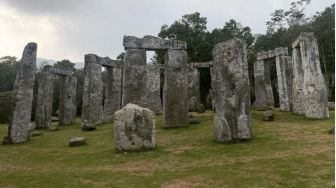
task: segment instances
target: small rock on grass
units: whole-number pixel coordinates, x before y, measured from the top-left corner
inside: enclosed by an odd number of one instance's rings
[[[84,137],[72,137],[69,141],[69,145],[70,147],[74,146],[78,146],[85,145],[86,143],[86,138]]]

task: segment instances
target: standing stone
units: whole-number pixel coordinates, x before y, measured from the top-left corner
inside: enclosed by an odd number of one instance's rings
[[[147,83],[146,82],[147,77],[146,72],[146,51],[142,49],[127,49],[125,53],[124,59],[123,80],[123,88],[122,107],[129,103],[136,104],[142,106],[147,106],[146,99],[146,92],[147,94],[146,87]]]
[[[296,47],[294,47],[292,52],[293,72],[292,92],[292,104],[293,112],[300,115],[304,115],[303,96],[303,76],[304,72],[303,71],[301,55],[300,48]]]
[[[168,49],[165,55],[165,82],[163,92],[163,124],[164,128],[182,127],[188,125],[188,92],[187,59],[187,52],[183,50],[174,50]]]
[[[117,67],[106,67],[107,75],[107,82],[105,90],[104,108],[103,117],[103,121],[105,122],[109,122],[113,121],[113,116],[115,112],[121,108],[121,91],[122,87],[121,83],[122,79],[122,69]]]
[[[286,56],[277,56],[276,59],[276,69],[277,73],[278,89],[279,96],[280,110],[285,111],[291,111],[290,100],[289,95],[291,88],[288,87],[287,74],[288,70],[286,69],[288,68],[287,64],[290,60],[289,61],[290,57]]]
[[[321,71],[319,57],[317,41],[315,38],[313,33],[301,33],[297,40],[292,44],[293,50],[293,68],[294,72],[293,89],[293,111],[299,114],[304,114],[307,118],[323,119],[329,117],[329,112],[327,106],[328,101],[327,96],[327,92],[324,79]]]
[[[267,94],[267,98],[268,106],[271,108],[275,107],[274,106],[274,98],[273,94],[272,85],[270,74],[270,67],[269,63],[266,63],[264,64],[265,68],[264,66],[265,75],[264,75],[266,87]]]
[[[29,137],[29,133],[31,129],[31,115],[32,109],[33,91],[35,78],[36,66],[37,43],[29,43],[25,47],[18,69],[16,78],[13,89],[13,110],[10,123],[8,127],[8,131],[7,142],[12,143],[22,143],[28,141]]]
[[[155,131],[155,114],[150,110],[146,108],[142,108],[134,104],[130,103],[120,110],[115,113],[114,122],[114,135],[116,147],[119,151],[138,151],[152,149],[155,147],[155,141],[154,137]]]
[[[51,73],[47,72],[41,72],[37,75],[38,83],[38,87],[37,100],[35,116],[36,128],[38,129],[51,127],[52,110],[53,98],[53,91],[54,87],[53,80],[53,76]]]
[[[217,141],[222,142],[228,142],[234,140],[241,140],[250,139],[252,134],[252,130],[250,110],[251,106],[250,101],[250,94],[246,46],[245,42],[237,38],[216,44],[213,51],[214,69],[214,75],[216,80],[215,100],[216,106],[216,110],[214,118],[214,134]]]
[[[85,55],[84,81],[83,88],[83,94],[82,115],[82,119],[81,126],[83,130],[92,130],[96,128],[96,125],[102,122],[103,107],[102,106],[102,91],[103,87],[102,80],[102,65],[98,63],[98,56],[91,54],[87,54],[89,55]]]
[[[197,108],[200,103],[200,74],[197,68],[188,68],[188,91],[189,107],[189,111],[197,111]]]
[[[155,114],[161,114],[162,112],[162,107],[160,93],[160,67],[156,64],[148,64],[146,68],[147,72],[147,102],[148,108],[155,112]]]
[[[313,33],[301,33],[299,38],[300,42],[301,53],[303,70],[304,70],[303,87],[303,96],[304,94],[303,100],[305,112],[305,116],[309,118],[324,119],[329,117],[329,113],[327,104],[328,100],[327,90],[325,84],[324,77],[323,77],[320,65],[318,47],[317,41]]]
[[[60,108],[59,115],[59,125],[70,125],[75,123],[77,109],[76,102],[76,98],[77,78],[74,76],[62,76],[60,80],[61,84],[60,85],[60,99],[59,110]]]
[[[290,108],[291,112],[293,108],[293,92],[292,94],[293,90],[292,88],[293,76],[293,66],[292,57],[288,56],[285,56],[286,66],[286,71],[287,85],[288,91],[287,89],[289,102]]]
[[[255,91],[255,101],[253,105],[257,110],[266,110],[270,108],[271,107],[268,102],[268,96],[266,87],[265,76],[265,61],[263,60],[259,60],[254,63],[254,67]]]
[[[208,99],[210,103],[211,102],[212,109],[215,110],[215,93],[217,92],[214,92],[218,89],[216,87],[217,85],[216,80],[215,71],[213,67],[210,67],[211,83],[211,90],[210,88],[209,92],[208,96],[210,97],[207,97],[207,101]]]

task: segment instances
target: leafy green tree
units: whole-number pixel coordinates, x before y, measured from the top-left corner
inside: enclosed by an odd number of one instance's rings
[[[13,89],[13,87],[16,77],[18,61],[16,57],[10,56],[5,56],[0,58],[0,92],[9,91]]]

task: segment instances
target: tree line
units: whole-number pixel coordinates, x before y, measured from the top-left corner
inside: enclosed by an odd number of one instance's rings
[[[291,7],[287,10],[279,9],[274,11],[270,16],[270,20],[266,23],[267,29],[265,34],[253,34],[250,27],[245,26],[233,19],[229,20],[220,28],[216,28],[211,31],[207,30],[207,17],[202,17],[199,12],[183,15],[181,19],[177,20],[170,25],[164,24],[159,31],[158,36],[164,39],[176,39],[186,41],[188,45],[188,62],[204,62],[212,60],[212,49],[216,43],[236,37],[244,39],[247,45],[249,71],[251,86],[251,100],[254,101],[254,89],[253,64],[256,59],[256,52],[263,50],[271,50],[277,47],[287,47],[290,51],[292,42],[298,37],[301,32],[314,32],[318,41],[321,67],[327,83],[331,89],[329,100],[334,102],[334,86],[335,46],[335,4],[331,5],[321,12],[317,12],[314,16],[307,16],[305,11],[311,0],[301,0],[291,3]],[[0,57],[0,122],[8,121],[10,106],[9,97],[16,77],[17,66],[19,61],[16,57],[8,56]],[[77,78],[77,114],[81,114],[82,97],[84,74],[83,69],[75,69],[75,74]],[[201,70],[201,97],[204,103],[210,88],[210,72],[207,70]],[[55,78],[53,113],[56,113],[59,103],[59,80]],[[272,84],[274,93],[277,92],[276,80],[275,63],[270,63]],[[153,59],[158,63],[163,63],[164,59],[164,51],[157,51]],[[103,71],[103,82],[106,82],[106,73]],[[61,64],[69,60],[63,60],[56,63]],[[277,94],[274,95],[276,104],[278,100]],[[116,58],[122,59],[123,53]],[[34,96],[34,103],[36,103],[36,96]],[[37,82],[34,89],[37,91]]]

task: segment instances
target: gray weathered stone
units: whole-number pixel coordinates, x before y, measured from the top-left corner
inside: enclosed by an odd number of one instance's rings
[[[173,50],[169,49],[166,53],[165,58],[165,82],[163,92],[163,126],[166,128],[179,127],[188,126],[188,87],[187,64],[187,52],[183,50]]]
[[[29,137],[29,132],[31,129],[31,116],[32,108],[33,92],[35,76],[36,69],[36,65],[37,43],[28,43],[24,49],[23,54],[21,60],[19,64],[16,78],[13,89],[13,110],[10,123],[8,127],[8,134],[7,139],[9,143],[22,143],[28,141]]]
[[[263,60],[259,60],[254,63],[254,68],[255,88],[255,97],[256,99],[253,105],[258,110],[265,110],[270,109],[274,107],[274,100],[272,88],[271,84],[270,71],[269,64],[267,63]]]
[[[292,108],[293,112],[297,114],[304,115],[303,96],[303,73],[304,75],[302,64],[300,48],[293,48],[292,55],[293,69],[293,73],[292,92]]]
[[[114,135],[116,147],[119,151],[138,151],[152,149],[155,147],[155,139],[154,135],[155,131],[155,115],[150,109],[140,107],[134,104],[128,104],[120,110],[115,113],[114,122]]]
[[[328,102],[328,109],[332,111],[336,110],[335,109],[335,102]]]
[[[123,76],[123,80],[122,107],[129,103],[136,104],[142,106],[147,106],[146,91],[147,80],[146,67],[146,51],[141,49],[129,49],[125,51],[124,61]]]
[[[296,48],[300,48],[300,53],[296,52],[295,56],[300,56],[302,63],[297,63],[297,59],[292,62],[298,64],[294,66],[302,66],[302,77],[303,79],[301,97],[302,109],[306,117],[311,118],[320,119],[324,119],[329,117],[329,113],[327,105],[328,101],[326,88],[324,79],[321,71],[319,57],[317,41],[313,33],[301,33],[297,40],[293,44],[293,54]],[[297,86],[292,88],[297,89]],[[294,53],[293,56],[294,59]]]
[[[52,116],[53,93],[54,87],[53,80],[53,76],[51,73],[47,72],[41,72],[36,76],[37,78],[38,88],[37,95],[37,99],[35,117],[36,129],[47,128],[51,126]]]
[[[87,145],[86,144],[86,138],[84,137],[72,137],[69,141],[69,145],[70,147],[75,146]]]
[[[211,103],[211,106],[214,111],[215,109],[215,92],[217,88],[216,88],[217,86],[215,72],[213,67],[210,68],[211,82],[211,90],[210,88],[209,93],[207,99],[208,102]]]
[[[178,49],[183,50],[187,49],[187,43],[183,41],[175,40],[176,39],[165,40],[157,37],[146,35],[148,36],[142,37],[144,38],[139,38],[132,36],[124,36],[123,41],[123,45],[126,50],[129,49],[144,49],[149,50],[168,49]]]
[[[121,108],[121,104],[122,84],[121,85],[122,79],[122,69],[117,67],[108,67],[106,68],[107,76],[107,83],[105,89],[104,109],[103,112],[103,121],[105,122],[109,122],[113,121],[113,116],[115,112]]]
[[[266,51],[262,51],[257,53],[257,60],[263,60],[273,58],[277,56],[288,56],[288,48],[279,47],[273,50]]]
[[[291,63],[291,57],[287,56],[277,56],[276,59],[276,69],[277,73],[278,89],[279,96],[280,110],[285,111],[291,111],[290,97],[291,89],[293,88],[289,88],[288,85],[289,82],[287,77],[288,75],[292,70],[287,70],[290,66],[286,65],[289,63]]]
[[[62,76],[60,80],[60,93],[59,110],[60,108],[59,115],[59,125],[70,125],[75,123],[77,109],[76,102],[76,98],[77,78],[74,76]]]
[[[30,134],[31,137],[41,136],[42,134],[42,132],[34,130],[35,131],[31,131]]]
[[[147,104],[148,108],[152,110],[156,114],[161,114],[162,112],[162,106],[160,94],[160,66],[157,65],[159,64],[149,64],[146,66],[147,74],[147,87],[146,85],[147,91]]]
[[[197,111],[197,108],[200,103],[200,74],[197,68],[188,68],[188,91],[189,107],[189,111]]]
[[[274,121],[274,114],[272,110],[268,110],[264,112],[263,113],[262,121]]]
[[[102,122],[102,116],[103,112],[102,103],[102,92],[103,88],[102,79],[102,65],[97,63],[99,60],[97,56],[92,54],[87,54],[89,55],[85,55],[84,81],[83,88],[83,93],[82,114],[82,118],[81,126],[83,130],[92,130],[96,128],[96,125]]]
[[[246,46],[245,42],[235,37],[234,39],[216,44],[213,51],[214,69],[214,74],[216,81],[215,97],[216,105],[216,110],[214,118],[214,134],[217,141],[222,142],[228,142],[234,140],[241,140],[250,139],[252,134],[252,130],[250,110],[251,106],[250,101],[249,81],[248,70]]]

